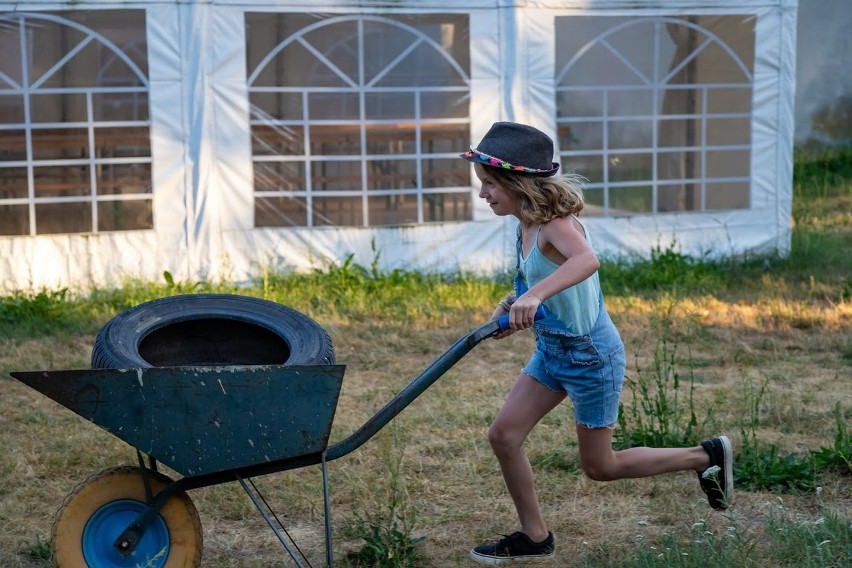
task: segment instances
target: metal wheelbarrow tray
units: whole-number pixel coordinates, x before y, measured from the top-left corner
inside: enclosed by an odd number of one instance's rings
[[[100,330],[93,349],[93,369],[13,372],[12,376],[136,448],[139,465],[111,468],[91,476],[72,490],[57,513],[52,532],[53,565],[72,568],[89,565],[107,568],[142,565],[163,568],[200,566],[202,544],[200,519],[185,491],[238,480],[297,566],[303,566],[298,549],[264,509],[265,502],[249,478],[314,465],[321,464],[325,506],[326,560],[329,567],[333,565],[327,462],[351,453],[365,443],[481,341],[508,328],[508,317],[482,325],[460,338],[350,436],[329,447],[328,443],[346,366],[336,364],[329,337],[312,319],[288,307],[251,297],[225,294],[199,294],[169,297],[142,304],[116,316]],[[158,461],[184,476],[174,481],[156,470]]]

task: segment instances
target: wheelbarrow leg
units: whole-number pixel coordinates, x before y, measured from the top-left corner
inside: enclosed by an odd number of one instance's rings
[[[252,489],[240,475],[235,476],[244,490],[269,526],[272,530],[295,564],[299,568],[305,568],[305,566],[300,560],[296,553],[304,559],[304,555],[288,533],[287,539],[283,538],[286,531],[278,518],[275,523],[267,512],[268,506],[261,503],[262,495],[258,499],[259,491],[252,483]],[[288,538],[293,545],[292,549],[287,542]]]
[[[326,459],[327,451],[323,451],[321,464],[322,472],[325,516],[325,534],[326,548],[327,568],[333,568],[332,534],[331,513],[327,461]]]
[[[275,523],[268,513],[271,509],[249,478],[250,487],[244,478],[236,473],[236,478],[285,549],[298,568],[305,568],[295,553],[306,560],[304,554],[283,526],[280,520],[276,516]],[[333,568],[333,555],[331,514],[328,471],[326,456],[326,452],[322,452],[321,463],[324,503],[326,556],[327,568]],[[291,542],[296,550],[292,550],[287,540]],[[286,533],[287,539],[283,538]]]

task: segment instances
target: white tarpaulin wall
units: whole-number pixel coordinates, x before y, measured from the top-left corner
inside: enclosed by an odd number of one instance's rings
[[[558,162],[588,178],[586,223],[602,256],[646,255],[656,246],[709,257],[789,252],[797,0],[635,1],[444,1],[268,3],[230,2],[0,2],[0,211],[0,290],[111,285],[127,277],[158,281],[166,270],[181,280],[219,279],[246,281],[268,270],[308,269],[346,260],[387,269],[492,273],[513,267],[514,218],[496,218],[477,195],[469,165],[454,156],[479,140],[495,120],[511,120],[536,125],[557,139]],[[96,68],[75,75],[74,66],[97,43]],[[59,28],[70,30],[42,67]]]

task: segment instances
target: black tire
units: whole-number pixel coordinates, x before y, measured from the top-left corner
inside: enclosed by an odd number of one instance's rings
[[[103,326],[96,337],[92,352],[92,369],[169,367],[178,366],[288,365],[335,364],[333,344],[326,331],[309,317],[287,306],[248,296],[225,294],[195,294],[166,297],[147,302],[118,314]]]

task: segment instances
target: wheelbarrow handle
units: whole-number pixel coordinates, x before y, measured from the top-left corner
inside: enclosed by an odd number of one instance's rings
[[[340,442],[329,447],[326,453],[326,460],[330,461],[354,451],[374,435],[463,357],[482,341],[509,329],[508,316],[503,316],[478,327],[459,339],[426,368],[419,376],[415,378],[389,402],[355,432]],[[535,316],[536,320],[542,319],[547,311],[540,306]]]
[[[499,332],[501,333],[509,330],[509,315],[508,314],[501,316],[496,320],[499,327]],[[544,318],[546,314],[545,308],[541,305],[540,305],[535,313],[534,320],[538,321]]]

